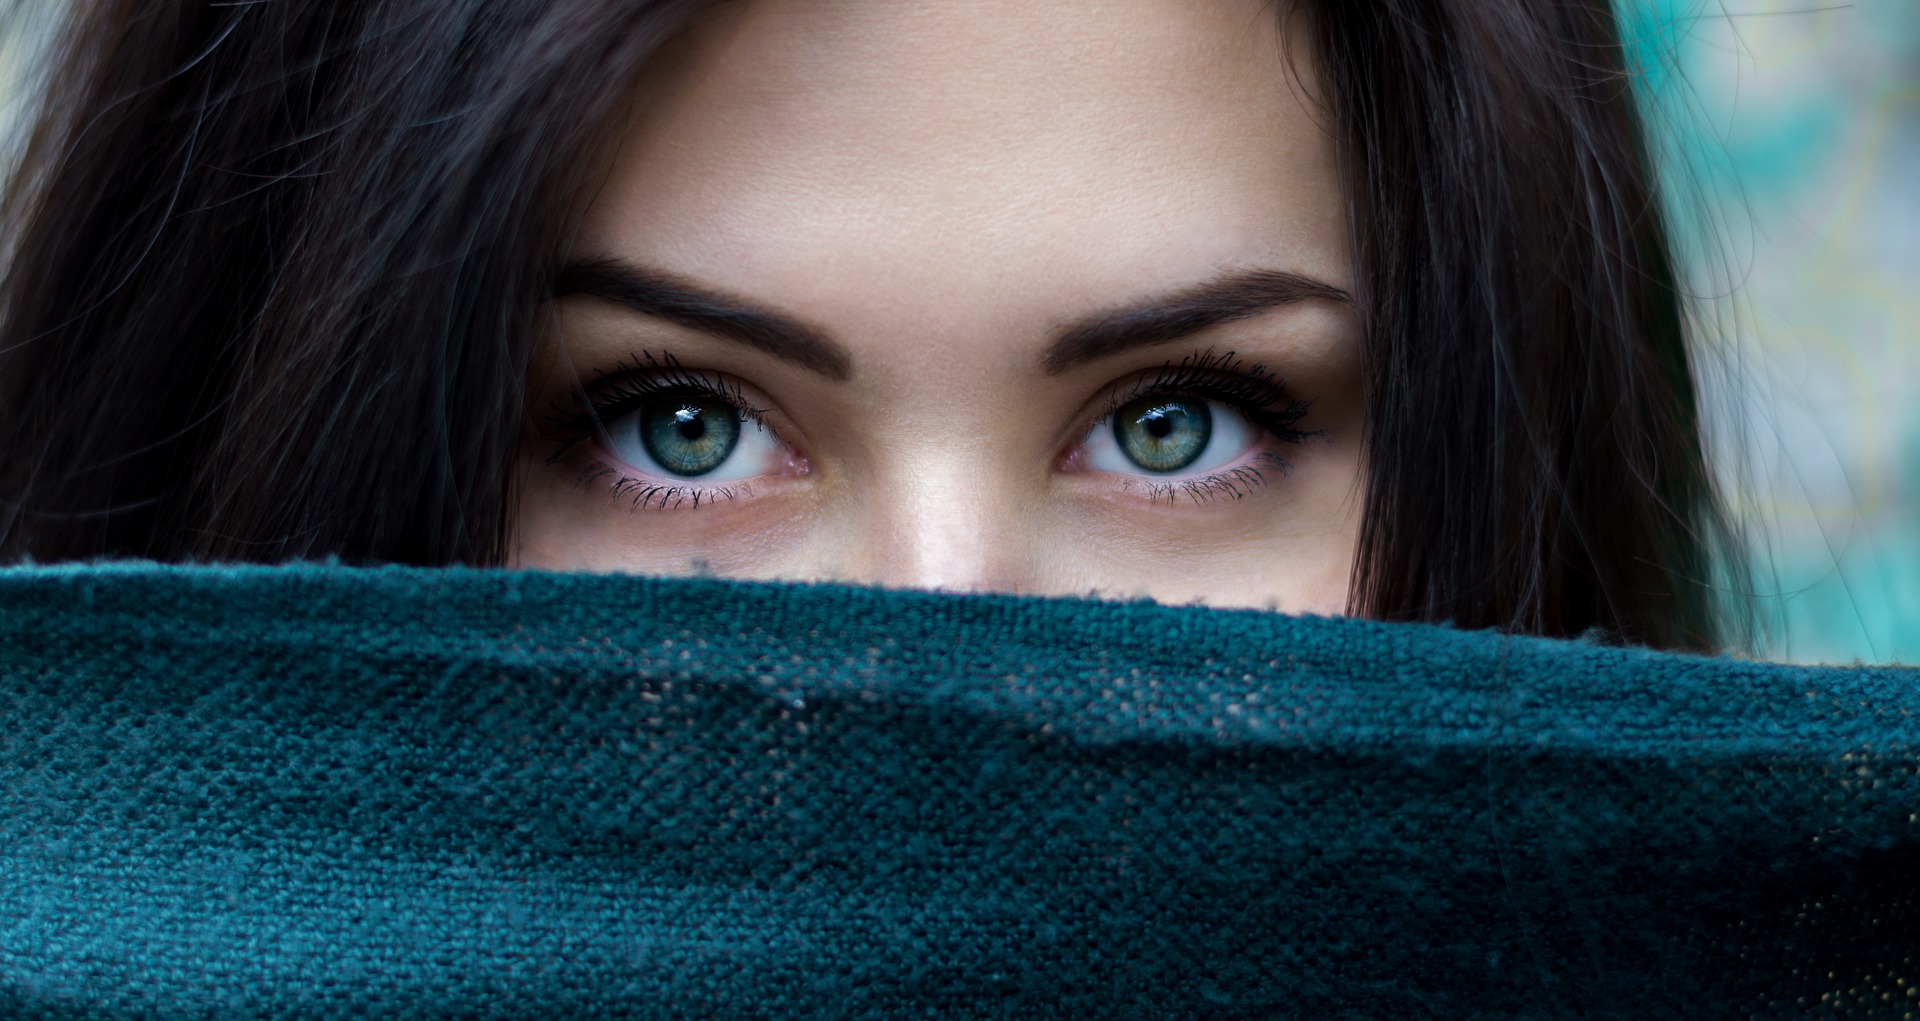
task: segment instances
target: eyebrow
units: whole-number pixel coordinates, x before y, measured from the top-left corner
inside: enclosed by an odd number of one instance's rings
[[[589,295],[720,338],[734,340],[835,380],[852,379],[852,356],[823,331],[790,316],[765,309],[666,272],[604,258],[571,262],[557,275],[554,296]],[[1049,375],[1139,348],[1173,342],[1214,326],[1249,318],[1308,300],[1326,300],[1353,307],[1354,296],[1345,289],[1292,272],[1262,269],[1239,272],[1168,295],[1091,315],[1063,329],[1041,355],[1041,365]]]
[[[755,307],[741,299],[702,287],[668,273],[602,258],[569,263],[557,274],[553,296],[586,295],[610,301],[632,310],[723,339],[733,340],[835,380],[852,378],[852,358],[845,349],[828,338],[824,332],[787,315]]]
[[[1354,296],[1345,289],[1295,273],[1275,270],[1253,270],[1236,273],[1179,292],[1097,314],[1065,328],[1043,354],[1041,362],[1048,375],[1057,375],[1079,365],[1140,348],[1168,343],[1217,325],[1258,316],[1272,310],[1310,300],[1327,300],[1354,307]]]

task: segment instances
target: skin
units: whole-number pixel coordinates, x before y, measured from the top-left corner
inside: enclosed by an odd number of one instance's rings
[[[1312,64],[1260,0],[1085,0],[1036,4],[1021,0],[760,0],[725,8],[656,61],[639,84],[610,169],[573,242],[573,259],[640,268],[808,326],[846,360],[842,379],[588,292],[555,299],[552,337],[533,366],[530,408],[572,408],[582,382],[669,355],[689,372],[735,384],[791,450],[777,470],[691,504],[698,479],[673,498],[642,503],[607,477],[580,480],[596,463],[635,477],[592,437],[560,448],[551,416],[533,422],[524,448],[516,564],[551,569],[847,581],[895,587],[1109,596],[1338,614],[1346,605],[1363,485],[1357,319],[1349,303],[1316,296],[1052,372],[1047,349],[1069,326],[1249,271],[1281,271],[1351,291],[1346,202],[1312,91]],[[1298,442],[1263,433],[1240,461],[1266,465],[1266,484],[1189,494],[1165,477],[1093,468],[1082,438],[1099,429],[1112,396],[1171,363],[1200,358],[1268,369],[1294,398],[1311,402]],[[1262,454],[1285,458],[1284,478]]]

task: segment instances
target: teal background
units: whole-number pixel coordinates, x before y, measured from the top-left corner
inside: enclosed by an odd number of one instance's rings
[[[1715,447],[1737,515],[1750,528],[1758,602],[1768,633],[1760,651],[1769,657],[1807,662],[1920,662],[1920,0],[1869,0],[1845,5],[1794,0],[1622,0],[1621,26],[1645,82],[1650,124],[1693,279]]]

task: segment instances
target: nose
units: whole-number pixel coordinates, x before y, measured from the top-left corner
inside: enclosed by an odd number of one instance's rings
[[[1028,533],[1030,523],[1006,487],[984,470],[968,470],[964,466],[936,474],[920,473],[907,480],[855,496],[860,506],[842,519],[848,526],[842,537],[847,553],[842,561],[845,580],[884,587],[927,589],[962,592],[1026,592],[1035,590],[1037,580]]]

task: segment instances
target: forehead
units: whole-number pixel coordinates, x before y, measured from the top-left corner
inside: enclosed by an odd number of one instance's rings
[[[1311,62],[1263,0],[928,0],[756,0],[728,6],[661,55],[640,81],[614,166],[577,239],[576,250],[656,265],[780,304],[829,324],[888,313],[879,291],[912,296],[892,309],[925,325],[931,318],[1049,320],[1247,265],[1293,270],[1346,286],[1344,208],[1323,123],[1306,98]]]

